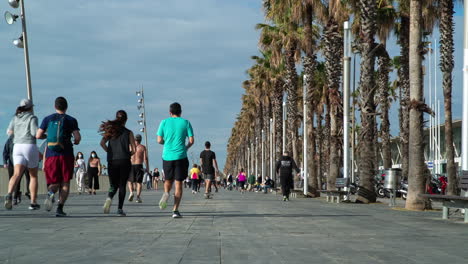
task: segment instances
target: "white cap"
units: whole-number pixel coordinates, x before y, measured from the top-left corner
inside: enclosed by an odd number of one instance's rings
[[[19,104],[19,107],[25,107],[27,109],[31,108],[32,106],[33,108],[33,104],[31,100],[27,99],[22,99]]]

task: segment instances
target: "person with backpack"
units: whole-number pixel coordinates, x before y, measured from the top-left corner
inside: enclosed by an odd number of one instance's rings
[[[199,169],[198,168],[197,164],[194,164],[192,169],[190,171],[190,178],[192,182],[192,193],[194,194],[198,192],[198,186],[199,176],[201,173]]]
[[[293,158],[289,156],[289,152],[285,152],[281,158],[276,164],[276,171],[280,176],[281,187],[283,196],[283,201],[289,201],[290,189],[293,188],[293,170],[295,170],[299,174],[300,170],[297,166]]]
[[[22,99],[18,107],[17,107],[15,115],[9,124],[7,131],[8,135],[13,137],[13,150],[12,155],[14,168],[13,175],[9,182],[7,195],[5,197],[5,207],[8,211],[12,209],[13,199],[13,194],[25,170],[28,169],[30,176],[30,183],[31,201],[29,209],[32,210],[36,210],[40,208],[36,201],[38,185],[37,180],[39,160],[40,156],[38,148],[36,144],[36,133],[38,129],[38,119],[33,113],[33,102],[27,99]]]
[[[59,192],[59,202],[56,211],[56,217],[64,217],[68,215],[62,210],[69,195],[70,181],[73,177],[75,160],[73,146],[79,144],[81,140],[81,135],[77,120],[71,116],[66,114],[68,107],[68,101],[63,97],[57,97],[55,101],[55,107],[56,113],[47,116],[42,122],[37,132],[36,138],[41,139],[47,138],[47,146],[45,150],[44,172],[46,177],[46,182],[48,186],[48,193],[44,204],[47,211],[52,211],[55,194]]]
[[[108,196],[104,204],[103,209],[105,215],[109,213],[113,198],[118,190],[118,207],[117,214],[120,216],[126,216],[126,214],[123,210],[123,205],[125,200],[127,183],[132,167],[131,160],[131,156],[135,154],[136,148],[135,138],[133,132],[129,130],[125,127],[127,120],[127,113],[120,109],[116,114],[116,119],[112,121],[107,121],[102,123],[99,130],[103,137],[100,144],[101,146],[107,154],[108,167],[110,186]]]

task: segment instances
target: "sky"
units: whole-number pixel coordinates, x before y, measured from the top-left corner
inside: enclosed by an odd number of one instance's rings
[[[84,1],[61,1],[43,0],[25,2],[30,50],[31,74],[35,112],[40,120],[54,111],[53,103],[56,96],[65,96],[69,102],[69,114],[77,118],[84,140],[74,151],[84,151],[86,157],[91,150],[96,150],[103,160],[106,156],[99,146],[100,137],[96,130],[101,122],[114,117],[116,111],[122,109],[129,113],[128,127],[135,132],[139,130],[136,90],[144,86],[147,112],[150,167],[161,167],[162,146],[156,143],[156,131],[161,120],[168,117],[169,104],[176,101],[182,104],[184,117],[191,121],[195,134],[195,146],[189,150],[189,159],[196,162],[206,140],[211,141],[221,169],[224,165],[226,154],[226,146],[231,130],[241,106],[242,83],[247,77],[245,72],[252,64],[250,56],[258,54],[257,44],[259,34],[254,28],[256,24],[264,21],[260,0],[174,0],[170,1],[156,0],[123,1],[119,0]],[[3,62],[0,66],[0,77],[2,81],[0,103],[0,131],[5,131],[19,101],[26,96],[26,88],[23,51],[10,43],[21,34],[21,24],[8,25],[0,19],[0,55]],[[454,92],[454,119],[461,119],[462,70],[462,40],[463,12],[460,5],[456,9]],[[391,108],[391,128],[393,137],[398,133],[397,104]],[[400,53],[394,36],[387,43],[391,57]],[[20,12],[9,7],[8,1],[0,1],[0,13],[7,11],[14,13]],[[438,97],[442,98],[440,71],[438,77]],[[6,134],[1,132],[0,142],[6,141]],[[436,28],[433,38],[439,38]],[[356,70],[356,83],[360,79]]]
[[[258,32],[254,29],[255,24],[262,21],[261,0],[173,0],[169,1],[157,0],[124,1],[118,0],[85,1],[59,1],[43,0],[25,2],[30,52],[31,75],[35,113],[41,120],[53,111],[53,101],[58,96],[65,96],[69,102],[69,114],[77,118],[84,140],[74,151],[84,151],[86,157],[91,150],[97,150],[102,159],[106,156],[99,146],[100,137],[97,131],[101,121],[113,118],[117,110],[125,109],[129,116],[127,127],[135,132],[139,130],[136,90],[144,86],[148,127],[150,168],[161,167],[162,146],[156,143],[156,132],[161,120],[168,117],[168,106],[175,101],[181,103],[183,110],[182,116],[190,121],[194,129],[196,143],[189,151],[189,158],[197,160],[206,140],[211,142],[221,169],[225,163],[227,141],[240,106],[241,84],[246,78],[245,70],[252,64],[250,56],[257,54]],[[0,103],[0,130],[5,131],[21,98],[26,97],[26,88],[23,52],[10,43],[21,34],[21,23],[7,25],[2,18],[0,22],[0,54],[3,62],[0,67],[0,77],[2,81]],[[7,11],[14,13],[20,12],[9,7],[8,1],[0,1],[0,13]],[[6,135],[2,131],[0,141],[5,143]]]

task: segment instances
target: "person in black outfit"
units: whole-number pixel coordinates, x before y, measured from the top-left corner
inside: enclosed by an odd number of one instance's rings
[[[13,145],[14,147],[13,140],[14,136],[12,134],[7,140],[4,146],[3,155],[3,160],[4,168],[8,169],[9,180],[13,176],[14,172],[13,153]],[[22,194],[20,190],[21,182],[21,178],[20,178],[13,196],[13,205],[18,205],[16,204],[21,203],[21,194]],[[26,178],[26,186],[27,190],[25,194],[26,196],[30,198],[29,189],[29,185],[30,179],[29,170],[25,170],[24,175]]]
[[[200,163],[202,167],[202,172],[205,179],[205,198],[210,198],[211,190],[211,186],[215,181],[216,174],[218,173],[218,166],[217,164],[215,152],[214,152],[210,150],[211,146],[211,144],[209,141],[205,142],[205,150],[200,153]],[[216,192],[219,191],[215,183]]]
[[[128,130],[125,126],[127,119],[127,113],[120,109],[116,114],[116,119],[112,121],[103,122],[100,127],[99,131],[102,135],[101,146],[107,153],[108,169],[110,184],[108,196],[103,207],[104,213],[109,213],[113,198],[119,190],[119,201],[117,214],[120,216],[126,216],[123,210],[123,206],[126,194],[126,185],[132,166],[130,158],[136,152],[136,146],[134,136],[132,131]]]
[[[281,186],[283,197],[283,201],[289,201],[290,190],[293,186],[293,170],[295,170],[298,174],[300,171],[292,157],[290,157],[288,152],[285,152],[279,161],[277,162],[276,167],[276,173],[279,173],[280,177]]]

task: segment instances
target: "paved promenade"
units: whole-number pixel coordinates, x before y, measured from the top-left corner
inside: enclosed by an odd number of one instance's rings
[[[181,263],[348,263],[468,263],[468,226],[459,219],[442,221],[440,212],[411,212],[391,209],[385,204],[360,205],[356,204],[330,204],[321,199],[295,199],[285,203],[280,200],[280,195],[255,193],[242,194],[223,190],[211,200],[204,200],[200,194],[194,195],[186,191],[181,212],[185,218],[172,220],[170,210],[161,211],[156,206],[162,192],[144,191],[143,204],[127,203],[124,208],[128,217],[101,214],[104,194],[94,196],[82,195],[72,195],[65,210],[71,217],[57,218],[43,210],[30,212],[24,203],[10,212],[0,207],[0,263],[160,263],[164,264]],[[111,211],[115,213],[116,205]]]

